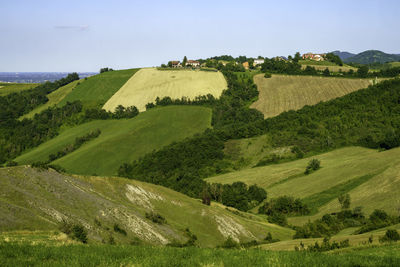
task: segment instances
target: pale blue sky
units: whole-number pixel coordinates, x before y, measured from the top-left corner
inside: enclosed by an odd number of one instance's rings
[[[152,66],[158,65],[172,59],[182,59],[184,54],[193,59],[225,54],[255,56],[272,56],[293,54],[297,51],[304,52],[323,52],[335,50],[342,50],[356,53],[370,49],[377,49],[389,53],[400,53],[400,1],[349,0],[345,1],[242,1],[209,0],[185,1],[142,1],[110,0],[106,1],[72,0],[66,1],[58,0],[46,1],[0,0],[0,71],[98,71],[100,67],[107,66],[117,69]]]

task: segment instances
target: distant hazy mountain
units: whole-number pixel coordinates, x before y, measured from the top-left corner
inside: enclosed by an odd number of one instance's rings
[[[333,51],[332,53],[338,56],[343,60],[347,59],[347,58],[355,56],[357,54],[350,53],[350,52],[335,50],[337,51]]]
[[[396,61],[400,61],[400,55],[392,54],[388,54],[381,51],[375,50],[367,50],[351,57],[350,57],[343,59],[343,58],[341,59],[345,62],[350,62],[363,64],[378,63],[382,63]]]

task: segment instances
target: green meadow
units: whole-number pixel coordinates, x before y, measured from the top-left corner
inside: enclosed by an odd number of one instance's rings
[[[215,249],[202,249],[193,247],[187,248],[156,247],[140,246],[120,246],[102,245],[90,246],[80,245],[56,246],[18,244],[0,244],[0,261],[5,266],[32,266],[36,265],[45,266],[152,266],[162,267],[179,266],[247,266],[251,267],[258,266],[339,266],[343,267],[350,266],[400,266],[400,248],[399,244],[377,247],[369,247],[362,249],[341,250],[334,253],[306,253],[278,251],[266,251],[257,249],[243,250]]]
[[[90,106],[102,107],[108,99],[116,93],[139,69],[128,69],[126,70],[121,70],[105,72],[94,76],[89,77],[78,85],[76,88],[65,97],[62,100],[59,104],[61,106],[69,101],[72,102],[78,100],[82,101],[83,105]]]
[[[349,193],[351,197],[351,207],[362,206],[366,215],[378,208],[383,209],[392,214],[397,214],[399,203],[394,200],[400,190],[400,148],[380,152],[376,150],[358,147],[347,147],[311,157],[284,163],[252,168],[248,168],[238,171],[207,178],[207,182],[232,183],[238,181],[242,181],[250,185],[255,184],[263,187],[267,192],[269,198],[287,195],[303,199],[314,211],[315,215],[289,218],[289,222],[300,225],[328,213],[340,210],[340,206],[337,200],[338,195]],[[322,168],[308,175],[303,174],[307,164],[313,157],[321,161]]]
[[[64,167],[70,173],[93,175],[116,175],[119,167],[126,162],[130,162],[147,153],[171,143],[204,131],[211,125],[211,109],[203,107],[191,106],[171,106],[163,108],[157,108],[140,114],[136,117],[131,119],[113,120],[100,120],[94,121],[65,130],[59,135],[15,159],[19,164],[29,164],[34,162],[47,160],[49,155],[56,153],[68,145],[73,143],[75,139],[97,129],[101,130],[100,136],[93,140],[85,144],[77,150],[51,163]]]

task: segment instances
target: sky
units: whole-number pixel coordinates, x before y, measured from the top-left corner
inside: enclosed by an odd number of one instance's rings
[[[175,1],[95,0],[56,0],[46,1],[0,0],[0,72],[46,71],[53,72],[72,72],[98,71],[102,67],[110,67],[116,69],[157,66],[170,60],[181,60],[185,55],[190,59],[204,58],[227,54],[234,56],[245,55],[249,57],[263,56],[268,57],[310,52],[326,52],[338,50],[356,53],[371,49],[400,54],[400,1],[395,0],[299,1],[282,0],[276,1],[229,0]]]

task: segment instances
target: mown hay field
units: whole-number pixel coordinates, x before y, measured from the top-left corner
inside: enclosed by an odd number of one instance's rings
[[[300,109],[306,105],[314,105],[322,101],[325,101],[339,97],[360,89],[368,87],[372,82],[368,79],[352,79],[327,77],[274,75],[270,78],[266,78],[262,74],[254,76],[254,80],[260,93],[258,100],[251,105],[251,108],[257,109],[263,113],[266,118],[276,116],[283,112],[291,110],[296,110]]]
[[[73,152],[53,162],[55,164],[62,166],[69,172],[79,174],[116,175],[118,169],[123,163],[130,162],[146,154],[158,149],[175,141],[178,141],[203,131],[207,128],[211,126],[211,109],[205,107],[193,106],[168,106],[170,107],[156,108],[141,114],[136,117],[131,119],[111,120],[99,120],[93,121],[62,131],[60,135],[46,142],[22,155],[14,160],[22,164],[28,164],[39,161],[47,161],[50,154],[55,154],[67,146],[74,143],[75,138],[83,136],[97,129],[101,130],[100,136],[82,146]]]
[[[185,97],[193,99],[197,96],[211,94],[216,97],[220,96],[223,90],[227,88],[226,81],[221,72],[212,72],[188,70],[159,70],[152,68],[142,69],[129,79],[107,102],[103,108],[113,112],[118,105],[122,105],[126,107],[134,105],[141,111],[146,111],[145,105],[150,102],[154,102],[157,97],[162,98],[168,96],[174,99]]]
[[[0,96],[2,96],[13,93],[17,93],[22,91],[31,89],[39,85],[40,84],[32,83],[0,83]]]

